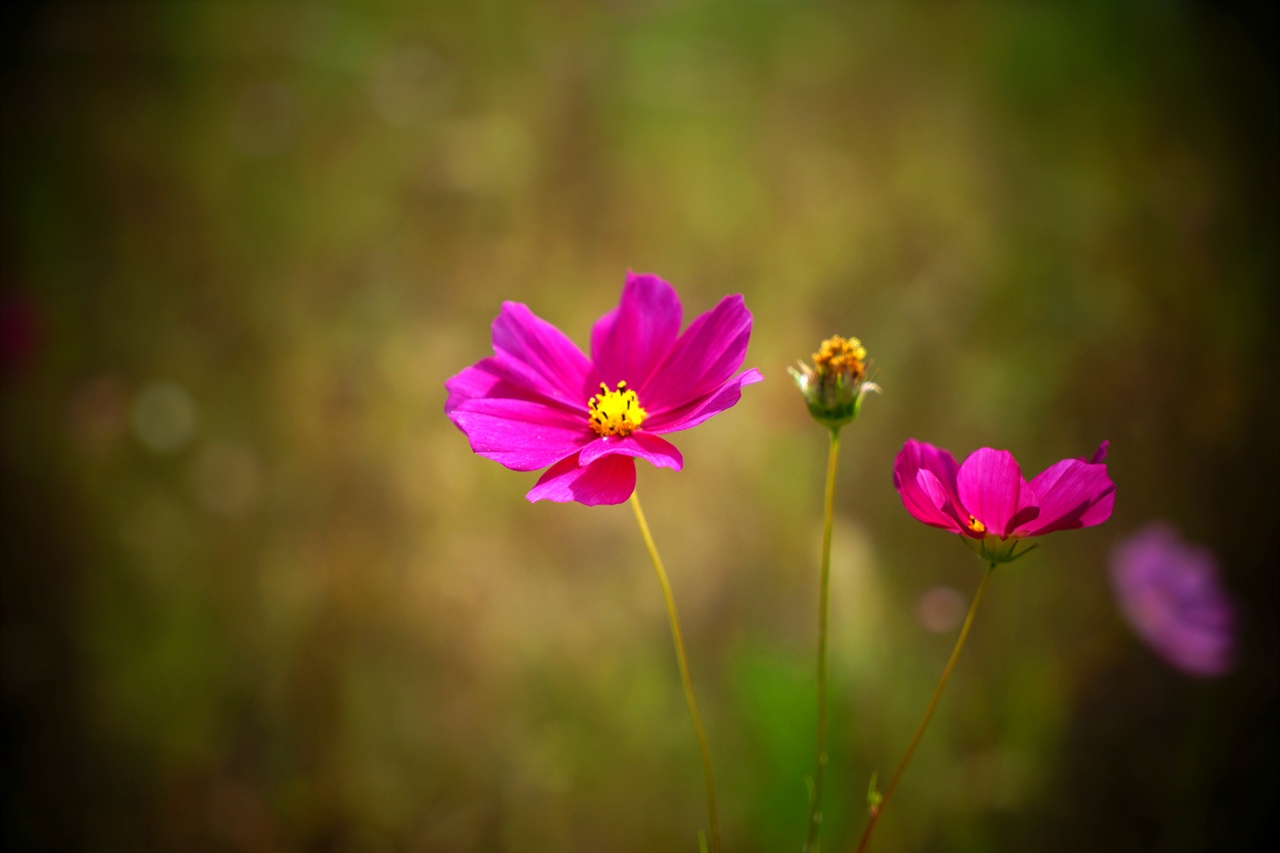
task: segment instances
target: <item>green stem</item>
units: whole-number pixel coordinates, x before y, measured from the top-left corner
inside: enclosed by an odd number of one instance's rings
[[[954,667],[968,635],[985,588],[997,564],[991,563],[984,575],[973,598],[958,638],[924,716],[879,803],[871,806],[871,815],[857,848],[858,853],[865,851],[876,823],[885,810],[935,711],[941,695]]]
[[[839,449],[839,431],[837,427],[830,432],[829,455],[824,496],[824,518],[820,575],[819,634],[817,662],[818,715],[817,736],[817,753],[811,801],[810,818],[804,848],[805,853],[814,853],[818,850],[820,829],[824,772],[828,761],[826,741],[828,725],[827,714],[827,652],[830,562],[835,484]]]
[[[685,695],[692,719],[701,754],[705,780],[710,828],[711,850],[715,853],[720,853],[721,847],[715,787],[710,750],[693,690],[675,603],[670,584],[641,507],[637,494],[633,491],[630,501],[641,532],[662,588],[671,628],[680,673]]]

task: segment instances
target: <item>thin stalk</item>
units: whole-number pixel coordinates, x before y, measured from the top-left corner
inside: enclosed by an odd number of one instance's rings
[[[712,853],[720,853],[721,846],[714,777],[710,750],[693,690],[674,598],[668,578],[645,518],[637,494],[633,491],[630,501],[642,535],[661,585],[668,614],[680,673],[685,695],[692,719],[702,759],[705,781]]]
[[[872,806],[870,818],[858,845],[857,852],[862,853],[866,849],[875,825],[887,806],[907,766],[915,752],[927,727],[933,716],[943,690],[949,678],[967,638],[984,591],[996,565],[992,562],[984,574],[971,603],[960,633],[947,664],[937,686],[924,716],[879,803]]]
[[[818,716],[816,762],[811,799],[810,818],[804,848],[805,853],[816,853],[819,845],[824,774],[828,759],[826,742],[828,725],[827,708],[827,654],[830,559],[833,524],[835,483],[839,450],[839,429],[830,430],[829,454],[824,495],[824,518],[820,575],[819,632],[817,663]]]

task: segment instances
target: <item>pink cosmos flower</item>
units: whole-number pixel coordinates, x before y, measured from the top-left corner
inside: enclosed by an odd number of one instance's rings
[[[631,497],[636,481],[635,457],[679,471],[684,462],[677,448],[660,436],[695,426],[738,403],[743,386],[764,378],[755,368],[734,375],[744,360],[753,321],[741,295],[727,296],[712,310],[699,316],[681,333],[683,308],[674,288],[656,275],[628,273],[619,304],[592,327],[590,359],[560,331],[519,303],[505,302],[491,329],[494,354],[448,379],[445,413],[467,437],[474,452],[519,472],[549,467],[526,497],[530,500],[575,501],[589,505],[621,503]]]
[[[1195,676],[1214,676],[1226,673],[1233,664],[1235,607],[1219,585],[1217,561],[1209,551],[1185,544],[1175,530],[1166,524],[1156,523],[1143,528],[1118,544],[1111,553],[1111,576],[1121,610],[1136,632],[1167,662]]]
[[[975,451],[959,466],[948,451],[913,439],[907,441],[895,460],[894,482],[908,511],[920,522],[962,535],[982,557],[994,563],[1007,562],[1031,550],[1014,553],[1021,540],[1057,531],[1096,525],[1106,521],[1112,513],[1115,487],[1103,463],[1109,442],[1103,441],[1091,459],[1073,458],[1057,462],[1027,482],[1011,452],[986,448]]]

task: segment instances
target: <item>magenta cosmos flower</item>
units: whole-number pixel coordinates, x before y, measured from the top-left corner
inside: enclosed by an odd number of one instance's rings
[[[1106,521],[1112,513],[1115,487],[1103,463],[1109,442],[1103,442],[1090,460],[1075,458],[1059,461],[1028,481],[1023,478],[1020,468],[1010,451],[979,448],[960,465],[948,451],[913,439],[907,441],[895,460],[894,482],[908,511],[920,522],[962,535],[982,557],[994,563],[1007,562],[1027,552],[1014,553],[1021,540],[1057,531],[1096,525]]]
[[[474,452],[518,472],[549,468],[527,495],[529,500],[576,501],[587,505],[614,504],[627,500],[635,489],[635,458],[679,471],[684,463],[679,450],[660,436],[692,427],[738,403],[743,386],[763,379],[755,368],[734,375],[744,360],[753,320],[740,295],[728,296],[681,332],[683,308],[674,288],[654,275],[628,273],[619,305],[597,321],[592,330],[590,359],[566,335],[519,303],[505,302],[492,327],[493,354],[448,380],[445,413],[467,437]]]
[[[1219,568],[1213,555],[1207,550],[1184,543],[1175,530],[1167,524],[1156,523],[1143,528],[1118,544],[1111,553],[1111,574],[1120,607],[1131,626],[1163,659],[1186,672],[1200,677],[1225,674],[1233,664],[1235,614],[1233,604],[1219,584]]]

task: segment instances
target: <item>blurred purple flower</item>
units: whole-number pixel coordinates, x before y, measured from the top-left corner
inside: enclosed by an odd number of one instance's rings
[[[1027,552],[1014,552],[1021,540],[1057,531],[1096,525],[1108,520],[1113,510],[1115,487],[1103,463],[1109,442],[1103,441],[1091,459],[1073,458],[1059,461],[1027,482],[1011,452],[986,448],[975,451],[959,466],[949,451],[909,438],[895,460],[894,482],[909,513],[921,522],[965,536],[982,557],[994,563],[1007,562]]]
[[[516,471],[531,471],[550,466],[527,496],[529,500],[576,501],[587,505],[614,504],[627,500],[636,486],[636,456],[658,466],[679,470],[684,462],[679,450],[659,435],[688,429],[737,404],[743,386],[763,379],[755,368],[735,375],[745,356],[753,321],[741,295],[727,296],[712,310],[699,316],[681,333],[683,308],[673,287],[655,275],[628,273],[618,307],[597,321],[592,330],[590,360],[561,332],[519,303],[505,302],[492,327],[493,355],[462,371],[447,381],[446,415],[466,435],[474,452]]]
[[[1184,543],[1172,526],[1154,522],[1114,546],[1110,562],[1112,580],[1121,610],[1134,630],[1166,661],[1184,671],[1197,676],[1215,676],[1227,672],[1233,664],[1235,614],[1231,601],[1219,585],[1217,561],[1209,551]]]

